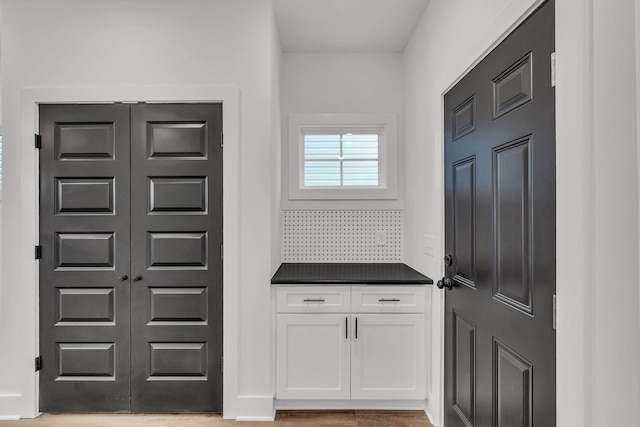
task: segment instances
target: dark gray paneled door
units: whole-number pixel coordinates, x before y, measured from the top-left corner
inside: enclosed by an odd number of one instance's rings
[[[40,243],[43,249],[40,264],[40,347],[42,358],[40,377],[40,410],[48,412],[222,412],[222,377],[220,367],[222,352],[222,149],[221,144],[222,106],[218,104],[42,105],[40,109],[41,154],[40,159]]]
[[[555,427],[555,332],[553,328],[553,296],[555,292],[555,95],[551,80],[551,54],[554,49],[554,2],[548,0],[445,95],[445,225],[446,275],[438,286],[447,288],[445,309],[445,426],[450,427],[490,426],[495,427]]]
[[[130,332],[130,283],[123,277],[130,274],[130,196],[129,105],[42,105],[40,109],[40,130],[43,142],[40,157],[40,244],[43,250],[40,266],[40,349],[43,362],[40,374],[40,410],[46,412],[121,412],[129,410]]]
[[[132,300],[131,347],[131,403],[133,412],[221,412],[222,381],[221,376],[222,338],[222,192],[221,105],[194,105],[176,107],[172,105],[135,105],[132,109],[131,229]]]

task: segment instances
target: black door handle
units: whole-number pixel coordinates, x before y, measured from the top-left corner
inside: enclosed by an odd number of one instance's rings
[[[123,275],[119,277],[118,280],[121,281],[125,281],[129,279],[128,275]]]
[[[142,280],[143,277],[140,275],[133,277],[133,282],[137,282]]]
[[[443,277],[442,279],[437,282],[436,286],[440,289],[447,288],[448,290],[452,290],[454,286],[453,281],[449,278],[447,278]]]

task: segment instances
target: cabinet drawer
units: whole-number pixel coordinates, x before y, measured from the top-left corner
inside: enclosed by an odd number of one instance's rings
[[[348,313],[350,309],[350,287],[279,287],[277,290],[277,313]]]
[[[351,298],[352,300],[351,311],[355,313],[421,313],[425,311],[425,291],[424,287],[418,286],[365,286],[361,287],[353,287],[351,291]]]

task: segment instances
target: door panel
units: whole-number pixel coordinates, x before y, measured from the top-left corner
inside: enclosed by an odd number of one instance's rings
[[[222,109],[220,104],[144,105],[132,105],[132,166],[131,177],[132,277],[141,279],[132,282],[132,412],[222,412],[221,368],[222,346],[222,156],[221,139]]]
[[[101,213],[109,215],[114,213],[114,178],[56,178],[56,206],[55,210],[56,214],[97,214]]]
[[[496,427],[522,426],[529,427],[533,426],[533,395],[532,391],[533,379],[533,367],[531,363],[499,341],[494,338],[494,364],[493,368],[494,378],[493,400],[495,413],[494,417]]]
[[[470,322],[458,313],[454,312],[453,339],[453,360],[451,361],[453,365],[452,394],[453,398],[452,402],[453,408],[461,419],[469,426],[475,426],[475,382],[476,352],[476,343],[475,341],[476,329],[475,325]]]
[[[208,196],[207,190],[208,180],[205,175],[204,177],[180,177],[168,178],[150,177],[148,181],[149,185],[149,208],[148,213],[152,214],[169,213],[178,213],[185,215],[189,213],[194,214],[207,214]]]
[[[453,165],[453,229],[454,235],[453,239],[454,269],[456,273],[454,279],[460,283],[475,288],[475,266],[476,262],[475,247],[475,226],[476,222],[475,213],[475,158],[468,158]]]
[[[222,150],[221,146],[222,106],[218,104],[113,105],[42,105],[39,112],[43,147],[40,158],[40,240],[43,255],[40,264],[40,344],[43,366],[40,376],[40,410],[50,412],[222,412],[222,259]]]
[[[40,128],[42,136],[42,149],[40,155],[40,243],[43,249],[40,264],[40,350],[43,361],[40,377],[40,410],[44,412],[125,412],[129,410],[129,283],[117,279],[130,273],[129,249],[129,107],[122,105],[41,105],[40,110]]]
[[[530,207],[531,182],[529,174],[530,164],[529,146],[530,138],[526,137],[518,141],[493,149],[493,184],[494,204],[493,208],[495,232],[495,266],[494,297],[501,301],[527,313],[532,314],[530,264],[532,260],[530,255],[531,233],[531,211]]]
[[[446,276],[454,282],[445,299],[445,426],[555,426],[555,333],[553,329],[552,297],[555,291],[555,95],[551,83],[550,56],[554,49],[554,4],[552,0],[544,4],[445,95],[445,251],[452,256],[452,263],[445,267]]]

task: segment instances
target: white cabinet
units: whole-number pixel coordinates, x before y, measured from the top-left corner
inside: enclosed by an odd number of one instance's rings
[[[277,319],[277,397],[283,399],[348,399],[350,395],[350,380],[349,375],[350,343],[347,334],[348,315],[338,314],[278,314]]]
[[[424,286],[283,286],[276,289],[277,322],[276,339],[276,390],[278,399],[318,399],[421,400],[425,399],[425,347]]]
[[[357,338],[353,337],[351,347],[351,399],[401,399],[408,400],[425,398],[425,335],[424,314],[352,314],[352,324],[357,323]]]

